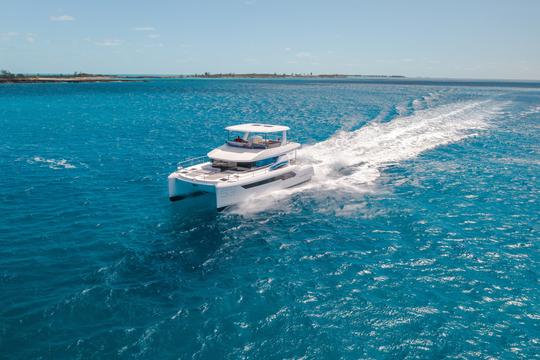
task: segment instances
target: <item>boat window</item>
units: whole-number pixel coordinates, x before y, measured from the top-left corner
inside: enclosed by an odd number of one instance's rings
[[[228,135],[227,140],[228,142],[232,142],[240,144],[247,144],[248,140],[249,133],[238,132],[236,131],[228,131]]]
[[[212,162],[212,167],[223,169],[229,169],[234,168],[238,165],[237,164],[236,162],[230,162],[219,160],[213,159]]]
[[[260,167],[269,165],[277,161],[278,157],[274,157],[266,159],[265,159],[255,162],[255,167]]]
[[[228,135],[226,143],[232,146],[238,147],[242,147],[260,149],[265,149],[270,148],[277,147],[281,145],[281,133],[254,133],[244,132],[228,131]]]
[[[249,168],[247,169],[254,167],[256,163],[252,162],[243,162],[241,163],[237,163],[237,166],[243,168]]]
[[[267,166],[276,162],[278,158],[279,157],[274,157],[266,159],[265,159],[254,162],[240,162],[236,163],[236,166],[240,168],[248,168],[246,169],[257,168]]]

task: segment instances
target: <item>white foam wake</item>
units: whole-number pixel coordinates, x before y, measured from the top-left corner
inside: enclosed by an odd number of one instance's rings
[[[357,185],[372,182],[378,178],[381,167],[413,158],[428,150],[459,141],[467,137],[474,136],[489,126],[488,120],[501,110],[501,104],[490,101],[476,102],[455,103],[425,110],[420,110],[409,116],[399,117],[387,123],[372,122],[356,131],[352,132],[338,132],[332,138],[303,149],[300,153],[301,159],[314,164],[316,173],[314,180],[309,186],[332,189],[357,190]]]
[[[416,111],[413,115],[398,117],[389,122],[382,123],[376,120],[355,131],[339,131],[328,140],[303,148],[298,154],[300,162],[313,164],[315,171],[314,179],[304,186],[280,191],[264,198],[252,199],[239,207],[241,212],[252,212],[266,209],[277,200],[294,192],[310,190],[339,192],[340,193],[373,191],[373,185],[380,176],[380,173],[385,166],[411,159],[428,150],[441,146],[460,141],[468,137],[476,135],[489,126],[489,120],[501,111],[503,104],[489,100],[478,102],[462,102]]]
[[[47,165],[50,168],[55,170],[62,169],[72,169],[76,168],[76,166],[70,163],[65,159],[47,159],[43,157],[39,156],[36,156],[31,159],[27,161],[30,163],[39,163]]]

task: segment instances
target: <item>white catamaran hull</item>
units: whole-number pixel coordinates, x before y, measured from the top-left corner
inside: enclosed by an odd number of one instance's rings
[[[184,198],[201,194],[208,193],[214,194],[216,208],[221,209],[245,201],[250,197],[254,197],[277,190],[289,188],[301,184],[310,180],[314,173],[312,166],[288,166],[259,175],[232,182],[218,182],[214,184],[204,183],[189,179],[182,178],[182,176],[175,172],[168,177],[169,187],[169,197],[171,201],[180,200]]]

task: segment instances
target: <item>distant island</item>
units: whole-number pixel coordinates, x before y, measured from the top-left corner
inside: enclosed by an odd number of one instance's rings
[[[167,75],[145,76],[145,78],[353,78],[357,77],[370,78],[405,78],[405,76],[399,75],[362,75],[340,74],[324,74],[302,73],[212,73],[206,72],[201,74],[183,75]]]
[[[89,74],[85,73],[61,74],[15,74],[5,70],[0,71],[0,83],[44,83],[67,82],[107,82],[130,81],[130,80],[120,76],[114,75]]]
[[[201,74],[181,75],[115,75],[93,74],[78,72],[71,74],[18,74],[12,73],[3,69],[0,73],[0,83],[50,83],[67,82],[71,83],[90,82],[117,82],[144,81],[150,79],[197,79],[236,78],[240,79],[245,78],[261,78],[265,79],[278,78],[380,78],[405,78],[405,76],[397,75],[358,75],[338,74],[288,73],[212,73],[206,72]]]

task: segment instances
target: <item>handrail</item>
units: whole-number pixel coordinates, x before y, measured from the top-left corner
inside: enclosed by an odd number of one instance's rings
[[[207,173],[200,175],[194,178],[199,179],[205,181],[211,176],[215,176],[217,174],[221,174],[220,179],[211,179],[217,181],[226,178],[228,182],[233,182],[242,180],[249,177],[253,177],[267,173],[278,169],[273,169],[271,168],[273,164],[269,164],[261,168],[255,170],[242,172],[232,173],[228,173],[225,171],[221,172]],[[196,164],[200,164],[202,159],[208,159],[208,156],[204,155],[206,156],[201,156],[187,159],[178,163],[178,170],[186,168]],[[296,158],[287,160],[287,166],[296,163]]]
[[[206,159],[208,158],[207,155],[203,155],[205,156],[201,156],[187,159],[177,163],[177,169],[182,169],[190,166],[200,162],[201,159]]]
[[[228,172],[209,173],[201,174],[193,178],[197,180],[207,181],[210,176],[215,176],[217,173],[222,175],[217,179],[211,179],[218,183],[220,180],[225,178],[229,182],[234,182],[242,180],[246,178],[253,177],[267,173],[272,171],[271,167],[272,166],[268,165],[263,168],[257,169],[252,171],[248,171],[241,173],[226,173]]]
[[[241,179],[239,178],[253,177],[259,174],[264,174],[268,172],[270,172],[270,165],[268,165],[263,168],[250,171],[243,173],[237,174],[233,174],[236,175],[237,180]]]

